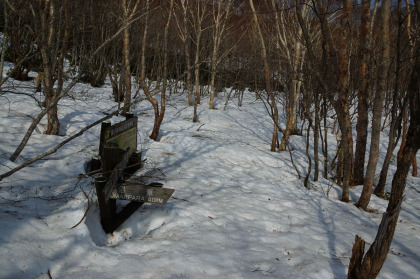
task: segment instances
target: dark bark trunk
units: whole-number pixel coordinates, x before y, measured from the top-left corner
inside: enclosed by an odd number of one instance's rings
[[[367,100],[368,88],[368,76],[367,71],[370,48],[370,1],[362,1],[362,9],[360,33],[360,46],[361,44],[360,55],[361,63],[359,68],[359,72],[361,83],[358,93],[358,117],[356,127],[357,134],[356,145],[353,174],[353,185],[360,185],[364,183],[364,170],[366,147],[368,131],[367,132],[368,124],[368,104]]]
[[[402,152],[401,157],[397,164],[397,169],[393,178],[391,194],[388,206],[386,211],[379,226],[378,232],[374,241],[363,259],[355,260],[359,264],[350,265],[351,269],[349,267],[349,278],[376,278],[380,271],[389,251],[391,245],[403,199],[403,195],[407,176],[411,165],[413,156],[415,156],[420,146],[420,55],[418,48],[416,60],[414,65],[408,90],[408,96],[410,103],[410,113],[411,119],[406,142]],[[420,8],[416,2],[418,11],[418,15],[420,15]],[[357,277],[350,277],[354,272]]]
[[[318,153],[319,145],[319,137],[320,117],[320,102],[318,94],[315,94],[315,116],[314,137],[314,181],[318,181],[319,175],[319,151]]]

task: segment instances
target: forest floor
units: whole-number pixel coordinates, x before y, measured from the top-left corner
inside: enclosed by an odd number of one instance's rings
[[[93,178],[80,175],[86,172],[86,164],[98,153],[100,125],[96,126],[48,157],[0,181],[0,278],[270,278],[346,278],[353,243],[356,233],[366,240],[368,249],[374,238],[388,201],[373,196],[367,212],[361,211],[351,203],[340,202],[341,188],[320,176],[319,182],[311,182],[311,189],[306,189],[291,162],[289,152],[270,152],[272,122],[262,101],[255,99],[255,93],[245,91],[242,107],[238,105],[238,99],[232,98],[224,111],[226,96],[221,93],[216,99],[216,109],[208,110],[208,97],[198,107],[198,123],[192,123],[193,108],[187,106],[185,94],[174,93],[169,97],[167,109],[160,133],[159,141],[151,141],[148,136],[153,126],[153,109],[147,101],[140,102],[132,110],[138,117],[138,149],[143,151],[144,167],[134,175],[163,183],[164,187],[176,190],[166,205],[145,204],[112,234],[107,234],[102,230]],[[116,108],[109,82],[101,88],[94,88],[82,83],[73,88],[70,95],[59,102],[59,114],[62,136],[44,136],[46,119],[38,126],[18,160],[14,163],[8,160],[34,118],[41,110],[36,101],[42,101],[41,93],[35,93],[33,82],[21,82],[10,80],[8,86],[14,86],[14,93],[0,93],[0,174],[44,152]],[[417,278],[420,271],[420,179],[409,176],[398,224],[390,252],[378,278]],[[305,154],[306,136],[292,136],[290,145],[292,157],[301,175],[306,176],[308,162]],[[331,122],[328,137],[330,161],[335,154],[336,141]],[[388,138],[386,129],[381,136],[381,155],[377,174],[385,155]],[[352,202],[358,201],[362,186],[355,186],[350,191]],[[390,167],[387,186],[389,192],[396,165],[395,160]],[[123,117],[113,117],[112,123],[120,122]],[[282,107],[280,121],[285,124]],[[310,151],[313,160],[313,146]]]

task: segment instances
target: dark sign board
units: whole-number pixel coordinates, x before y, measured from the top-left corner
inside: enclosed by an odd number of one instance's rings
[[[130,154],[134,152],[137,148],[137,125],[138,117],[133,117],[114,125],[106,128],[104,141],[106,146],[113,146],[122,149],[130,148]]]
[[[110,199],[128,200],[133,201],[149,203],[160,204],[166,204],[168,200],[171,196],[175,190],[166,188],[148,186],[143,184],[133,184],[127,183],[118,187],[118,190],[114,189],[111,194]]]

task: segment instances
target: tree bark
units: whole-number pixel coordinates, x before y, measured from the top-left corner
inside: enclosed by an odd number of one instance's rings
[[[288,94],[286,102],[286,128],[283,135],[280,145],[279,150],[281,151],[286,150],[286,146],[288,142],[291,135],[297,133],[297,108],[300,91],[298,88],[298,76],[299,64],[301,60],[302,52],[302,45],[300,39],[296,39],[295,42],[295,52],[292,59],[292,74],[290,82],[288,88]],[[302,35],[302,29],[298,24],[297,31],[297,37],[300,38]],[[303,11],[304,15],[307,12]]]
[[[350,266],[349,270],[349,274],[357,273],[356,277],[348,277],[351,278],[376,278],[380,271],[385,261],[391,245],[403,199],[403,195],[407,176],[411,165],[413,156],[415,156],[420,146],[420,47],[417,51],[417,55],[413,69],[408,89],[408,96],[410,104],[410,112],[411,118],[410,125],[408,130],[406,143],[403,149],[401,157],[397,164],[397,170],[393,177],[391,195],[387,209],[384,214],[374,241],[362,261],[359,261],[359,264]],[[418,1],[416,0],[417,15],[420,15],[420,9]]]
[[[403,23],[401,11],[401,0],[398,0],[398,26],[397,41],[396,52],[397,50],[396,59],[396,68],[395,83],[392,101],[390,131],[389,131],[387,152],[384,161],[381,171],[379,181],[377,185],[374,190],[374,194],[380,197],[383,197],[388,170],[394,150],[398,142],[400,135],[401,129],[398,128],[401,124],[402,113],[403,114],[405,110],[405,103],[401,109],[401,113],[397,117],[397,113],[399,105],[398,99],[400,95],[400,88],[399,84],[401,67],[401,45],[402,25]]]
[[[390,7],[390,0],[382,0],[382,8],[380,37],[382,50],[381,51],[381,62],[378,77],[378,85],[375,94],[373,106],[372,133],[370,146],[369,159],[364,182],[364,186],[359,200],[357,206],[366,211],[371,197],[376,168],[379,157],[379,148],[380,134],[382,111],[383,103],[386,87],[386,82],[387,74],[390,62],[389,31]]]
[[[358,117],[356,127],[357,134],[355,155],[353,173],[353,185],[359,185],[364,183],[364,170],[366,147],[368,131],[368,104],[367,100],[368,88],[368,61],[370,49],[370,1],[362,1],[362,8],[360,32],[360,43],[361,47],[360,52],[360,57],[361,63],[359,68],[359,72],[361,83],[358,93]]]
[[[123,50],[122,48],[123,60],[124,86],[125,91],[124,94],[124,109],[121,115],[126,115],[130,111],[131,93],[131,79],[130,56],[130,32],[129,28],[126,28],[123,33]],[[127,4],[127,0],[122,0],[123,18],[123,22],[124,26],[129,20],[129,9]]]
[[[51,108],[48,112],[47,117],[47,129],[44,134],[53,135],[58,135],[60,126],[58,115],[58,106],[53,101],[55,95],[54,88],[54,76],[55,70],[53,61],[56,57],[54,42],[57,42],[54,40],[57,35],[54,21],[56,14],[54,1],[47,0],[39,7],[41,12],[40,17],[40,24],[42,35],[41,37],[40,48],[43,64],[44,77],[43,81],[44,85],[44,93],[46,102],[46,106],[51,106]]]

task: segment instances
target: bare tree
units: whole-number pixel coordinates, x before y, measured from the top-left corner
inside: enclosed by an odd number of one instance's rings
[[[188,11],[189,7],[188,0],[179,0],[181,1],[176,1],[175,6],[177,12],[174,13],[174,16],[178,34],[181,41],[184,46],[184,52],[186,68],[186,84],[188,95],[188,102],[189,106],[193,106],[193,97],[192,99],[193,91],[193,86],[191,70],[190,44],[191,39],[189,33]]]
[[[411,78],[408,89],[408,96],[410,104],[410,112],[411,120],[407,135],[407,140],[403,150],[401,158],[397,164],[397,169],[393,177],[391,194],[388,206],[380,224],[374,241],[365,255],[364,250],[365,243],[363,239],[356,235],[356,240],[354,245],[347,278],[368,279],[376,278],[380,271],[385,261],[390,248],[396,227],[403,200],[403,196],[406,180],[413,158],[420,147],[420,49],[419,47],[413,68]],[[420,9],[418,0],[416,0],[417,15],[420,17]]]
[[[287,82],[286,109],[286,125],[280,145],[279,150],[284,151],[291,135],[297,133],[297,106],[300,94],[301,82],[298,78],[299,70],[303,67],[304,59],[304,49],[301,42],[302,30],[295,18],[296,14],[292,13],[289,18],[285,19],[286,8],[283,1],[279,1],[271,0],[272,8],[276,11],[275,16],[275,23],[277,44],[279,48],[281,47],[287,62],[286,65],[279,63],[279,68],[287,66],[291,74]],[[305,4],[302,11],[305,20],[306,22],[308,10]],[[288,35],[286,32],[288,23],[290,26],[291,31]]]
[[[95,56],[118,37],[120,36],[124,29],[131,25],[132,23],[149,14],[150,11],[146,11],[146,12],[134,18],[129,22],[125,25],[121,26],[113,35],[109,37],[99,46],[92,53],[89,59],[82,64],[78,73],[76,77],[72,81],[66,88],[62,90],[60,88],[60,93],[55,95],[52,99],[50,103],[37,115],[27,130],[22,140],[14,152],[9,159],[11,161],[15,161],[25,147],[31,136],[36,127],[44,116],[52,109],[56,107],[57,104],[65,95],[66,97],[69,92],[81,78],[85,72]]]
[[[29,3],[29,6],[32,12],[36,30],[41,30],[41,37],[36,42],[41,53],[42,59],[44,93],[46,106],[53,104],[53,100],[56,95],[60,95],[63,88],[63,84],[64,60],[67,49],[70,27],[70,13],[68,0],[64,0],[64,14],[61,12],[63,9],[57,9],[57,1],[46,0],[37,2]],[[60,125],[58,117],[58,108],[56,103],[48,112],[48,125],[45,134],[58,135],[60,130]],[[53,88],[56,81],[58,87]],[[64,24],[60,24],[64,18]],[[15,159],[12,155],[12,159]]]
[[[213,110],[214,104],[215,92],[216,90],[215,85],[216,71],[218,66],[222,60],[230,51],[230,48],[220,55],[220,47],[223,40],[226,34],[227,30],[227,25],[229,18],[231,15],[231,11],[233,0],[218,0],[218,2],[213,4],[212,14],[213,18],[213,47],[211,57],[211,67],[210,90],[210,95],[209,108]]]
[[[302,14],[302,9],[300,1],[296,1],[296,12],[299,23],[302,29],[305,44],[308,51],[309,59],[315,76],[336,112],[341,134],[341,146],[343,154],[343,189],[341,201],[349,202],[349,187],[351,175],[353,148],[352,128],[351,123],[348,96],[349,98],[348,75],[348,62],[347,43],[350,33],[350,16],[352,4],[350,0],[343,1],[343,8],[337,46],[335,45],[329,25],[327,21],[327,13],[321,1],[317,0],[316,5],[317,9],[324,41],[328,50],[328,57],[329,65],[333,68],[327,74],[327,79],[333,81],[338,81],[330,85],[326,83],[318,64],[318,60],[315,55],[314,50],[310,36]]]

